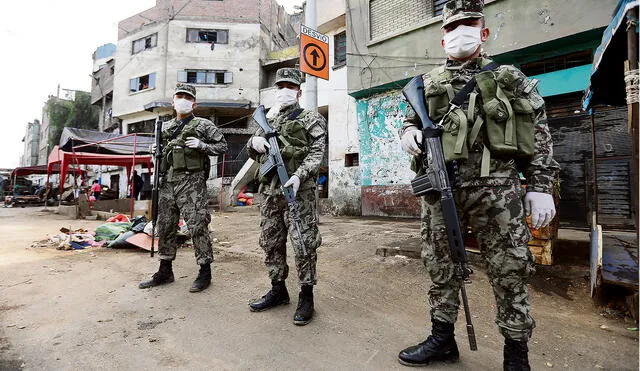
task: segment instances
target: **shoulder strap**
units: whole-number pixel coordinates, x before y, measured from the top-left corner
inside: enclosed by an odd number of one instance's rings
[[[192,114],[191,116],[183,120],[182,121],[174,130],[170,136],[169,134],[168,141],[172,141],[173,140],[181,133],[184,128],[194,117]]]
[[[289,115],[288,119],[291,120],[295,120],[304,110],[303,108],[297,108]]]
[[[475,76],[469,80],[465,86],[460,90],[450,102],[452,106],[460,107],[466,100],[469,95],[473,90],[477,83]],[[498,63],[492,62],[482,68],[480,72],[483,72],[496,69],[499,65]]]

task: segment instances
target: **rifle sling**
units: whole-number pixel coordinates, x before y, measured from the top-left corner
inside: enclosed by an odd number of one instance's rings
[[[454,97],[450,103],[460,108],[466,100],[469,95],[474,89],[477,84],[475,76],[469,80],[465,85]],[[499,66],[499,63],[491,62],[481,69],[481,72],[490,71],[488,70],[493,70]]]
[[[175,139],[181,133],[184,128],[194,117],[194,115],[192,115],[187,118],[182,120],[180,124],[180,125],[177,126],[169,137],[168,140],[169,142]]]

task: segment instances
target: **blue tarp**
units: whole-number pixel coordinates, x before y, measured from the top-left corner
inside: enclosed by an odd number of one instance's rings
[[[638,0],[620,0],[613,13],[613,18],[603,34],[602,41],[595,54],[590,80],[590,87],[586,90],[583,102],[583,107],[586,112],[596,105],[613,105],[617,106],[626,105],[626,95],[624,79],[624,62],[627,58],[627,34],[626,30],[627,12],[640,4]]]

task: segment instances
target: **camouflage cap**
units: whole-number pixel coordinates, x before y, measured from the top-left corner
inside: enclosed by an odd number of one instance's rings
[[[464,19],[471,18],[479,18],[483,17],[484,0],[451,0],[444,5],[443,12],[443,27],[454,22]]]
[[[276,71],[276,79],[275,84],[278,84],[280,82],[289,82],[300,86],[302,81],[301,74],[300,70],[295,68],[281,68]]]
[[[184,83],[178,83],[175,88],[174,95],[181,92],[184,93],[191,95],[195,100],[196,96],[196,90],[194,86]]]

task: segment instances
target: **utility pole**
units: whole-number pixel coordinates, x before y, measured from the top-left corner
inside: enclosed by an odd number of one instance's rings
[[[317,99],[317,84],[318,78],[314,76],[307,74],[306,77],[306,82],[304,91],[306,108],[312,111],[317,111],[318,100]],[[316,9],[316,0],[307,0],[305,7],[305,26],[314,30],[316,30],[317,26]]]

